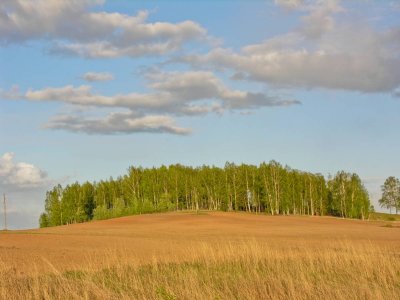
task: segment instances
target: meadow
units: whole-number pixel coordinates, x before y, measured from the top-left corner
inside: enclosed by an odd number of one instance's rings
[[[321,299],[400,299],[400,223],[396,221],[389,222],[380,220],[366,221],[314,216],[272,216],[257,214],[200,211],[142,215],[32,230],[0,232],[0,298],[5,299]]]

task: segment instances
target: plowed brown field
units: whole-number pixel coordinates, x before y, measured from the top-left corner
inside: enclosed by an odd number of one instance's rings
[[[291,248],[321,249],[325,244],[331,247],[337,242],[347,241],[355,245],[369,243],[378,247],[400,248],[400,224],[395,222],[388,225],[383,222],[339,219],[331,217],[283,216],[271,216],[240,213],[208,212],[195,213],[189,212],[171,213],[131,216],[108,220],[42,229],[0,232],[0,257],[3,262],[14,266],[22,275],[30,270],[54,269],[61,270],[79,269],[90,260],[92,265],[101,266],[112,264],[110,257],[116,257],[115,250],[120,256],[129,257],[137,262],[168,261],[175,261],[185,256],[189,249],[203,247],[204,245],[228,243],[232,245],[254,240],[280,251]]]

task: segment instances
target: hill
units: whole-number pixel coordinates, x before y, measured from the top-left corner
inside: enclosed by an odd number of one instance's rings
[[[323,216],[328,215],[349,218],[367,219],[371,208],[368,193],[358,175],[341,171],[327,181],[323,175],[291,169],[275,161],[257,165],[237,164],[227,162],[223,168],[204,165],[200,167],[184,166],[179,164],[154,168],[130,167],[126,175],[99,182],[74,183],[63,187],[59,184],[46,193],[45,210],[41,215],[39,221],[41,227],[47,227],[105,219],[147,213],[187,210],[241,211],[263,213],[274,215],[300,215]]]

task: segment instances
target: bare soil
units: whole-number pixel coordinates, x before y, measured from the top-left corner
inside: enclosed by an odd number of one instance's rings
[[[350,241],[353,245],[369,243],[381,247],[394,247],[400,249],[400,222],[387,223],[380,221],[370,221],[352,220],[329,217],[287,216],[271,216],[242,213],[212,212],[181,212],[132,216],[100,221],[41,229],[0,232],[0,259],[8,265],[13,265],[22,275],[32,269],[39,270],[51,268],[62,271],[80,268],[89,261],[100,267],[111,262],[106,258],[114,251],[119,251],[124,255],[143,263],[161,260],[179,260],[188,250],[207,244],[228,243],[232,244],[255,240],[260,243],[266,243],[272,247],[284,251],[289,248],[320,248],[325,244],[331,247],[335,242]]]

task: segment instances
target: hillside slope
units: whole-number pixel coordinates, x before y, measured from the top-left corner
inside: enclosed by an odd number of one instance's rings
[[[141,215],[77,224],[25,231],[11,231],[0,234],[0,256],[9,259],[17,265],[24,264],[38,268],[47,268],[49,264],[43,264],[43,259],[60,269],[69,269],[78,267],[90,257],[99,267],[111,256],[108,252],[116,250],[126,252],[133,258],[142,261],[149,261],[154,258],[161,259],[173,260],[182,255],[190,248],[205,244],[226,243],[238,243],[255,240],[261,243],[267,243],[275,247],[320,247],[325,244],[330,245],[338,240],[350,240],[352,244],[368,242],[379,245],[380,247],[397,245],[400,249],[400,230],[396,221],[391,227],[385,227],[385,222],[373,222],[326,217],[288,216],[271,216],[242,213],[207,212],[194,213],[188,212]]]

